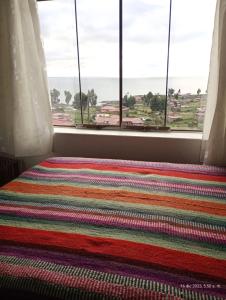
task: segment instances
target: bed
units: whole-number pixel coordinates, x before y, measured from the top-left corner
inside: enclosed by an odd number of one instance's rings
[[[194,165],[100,159],[56,157],[48,159],[25,172],[19,178],[0,188],[0,299],[163,299],[226,299],[226,168]]]

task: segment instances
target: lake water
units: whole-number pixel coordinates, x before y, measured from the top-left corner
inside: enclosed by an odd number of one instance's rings
[[[102,101],[107,101],[118,100],[119,96],[119,80],[116,78],[83,78],[81,83],[83,92],[87,93],[87,91],[93,88],[98,97],[97,101],[99,103]],[[146,94],[150,91],[153,93],[165,94],[165,86],[166,82],[165,78],[157,78],[125,78],[123,81],[123,94],[128,93],[132,95],[142,95]],[[207,86],[207,78],[203,77],[189,78],[178,78],[169,78],[169,88],[173,88],[176,92],[180,89],[182,94],[189,93],[195,94],[200,87],[202,93],[205,93]],[[78,78],[68,77],[49,77],[49,89],[57,88],[61,93],[60,98],[62,103],[64,101],[64,90],[69,90],[73,95],[79,92],[79,87]]]

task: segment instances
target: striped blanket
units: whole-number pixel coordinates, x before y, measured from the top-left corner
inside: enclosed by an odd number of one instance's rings
[[[226,299],[226,169],[206,166],[83,158],[51,158],[25,172],[18,178],[0,189],[0,299],[136,299],[209,299]]]

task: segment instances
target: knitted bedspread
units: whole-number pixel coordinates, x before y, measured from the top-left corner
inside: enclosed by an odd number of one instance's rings
[[[226,299],[226,168],[193,165],[82,158],[58,158],[49,159],[25,172],[18,178],[0,189],[0,299],[142,299],[209,299]]]

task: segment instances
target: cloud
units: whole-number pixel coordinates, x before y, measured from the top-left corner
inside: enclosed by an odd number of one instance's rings
[[[148,77],[165,76],[166,71],[169,1],[149,0],[123,0],[123,34],[124,42],[123,49],[124,77]],[[208,74],[208,69],[215,5],[217,0],[174,0],[172,8],[172,28],[170,56],[170,76],[200,76]],[[115,0],[77,0],[81,70],[82,76],[118,77],[119,19],[119,2]],[[75,72],[77,65],[76,34],[75,26],[74,5],[74,0],[39,1],[39,11],[49,76],[72,76]]]

